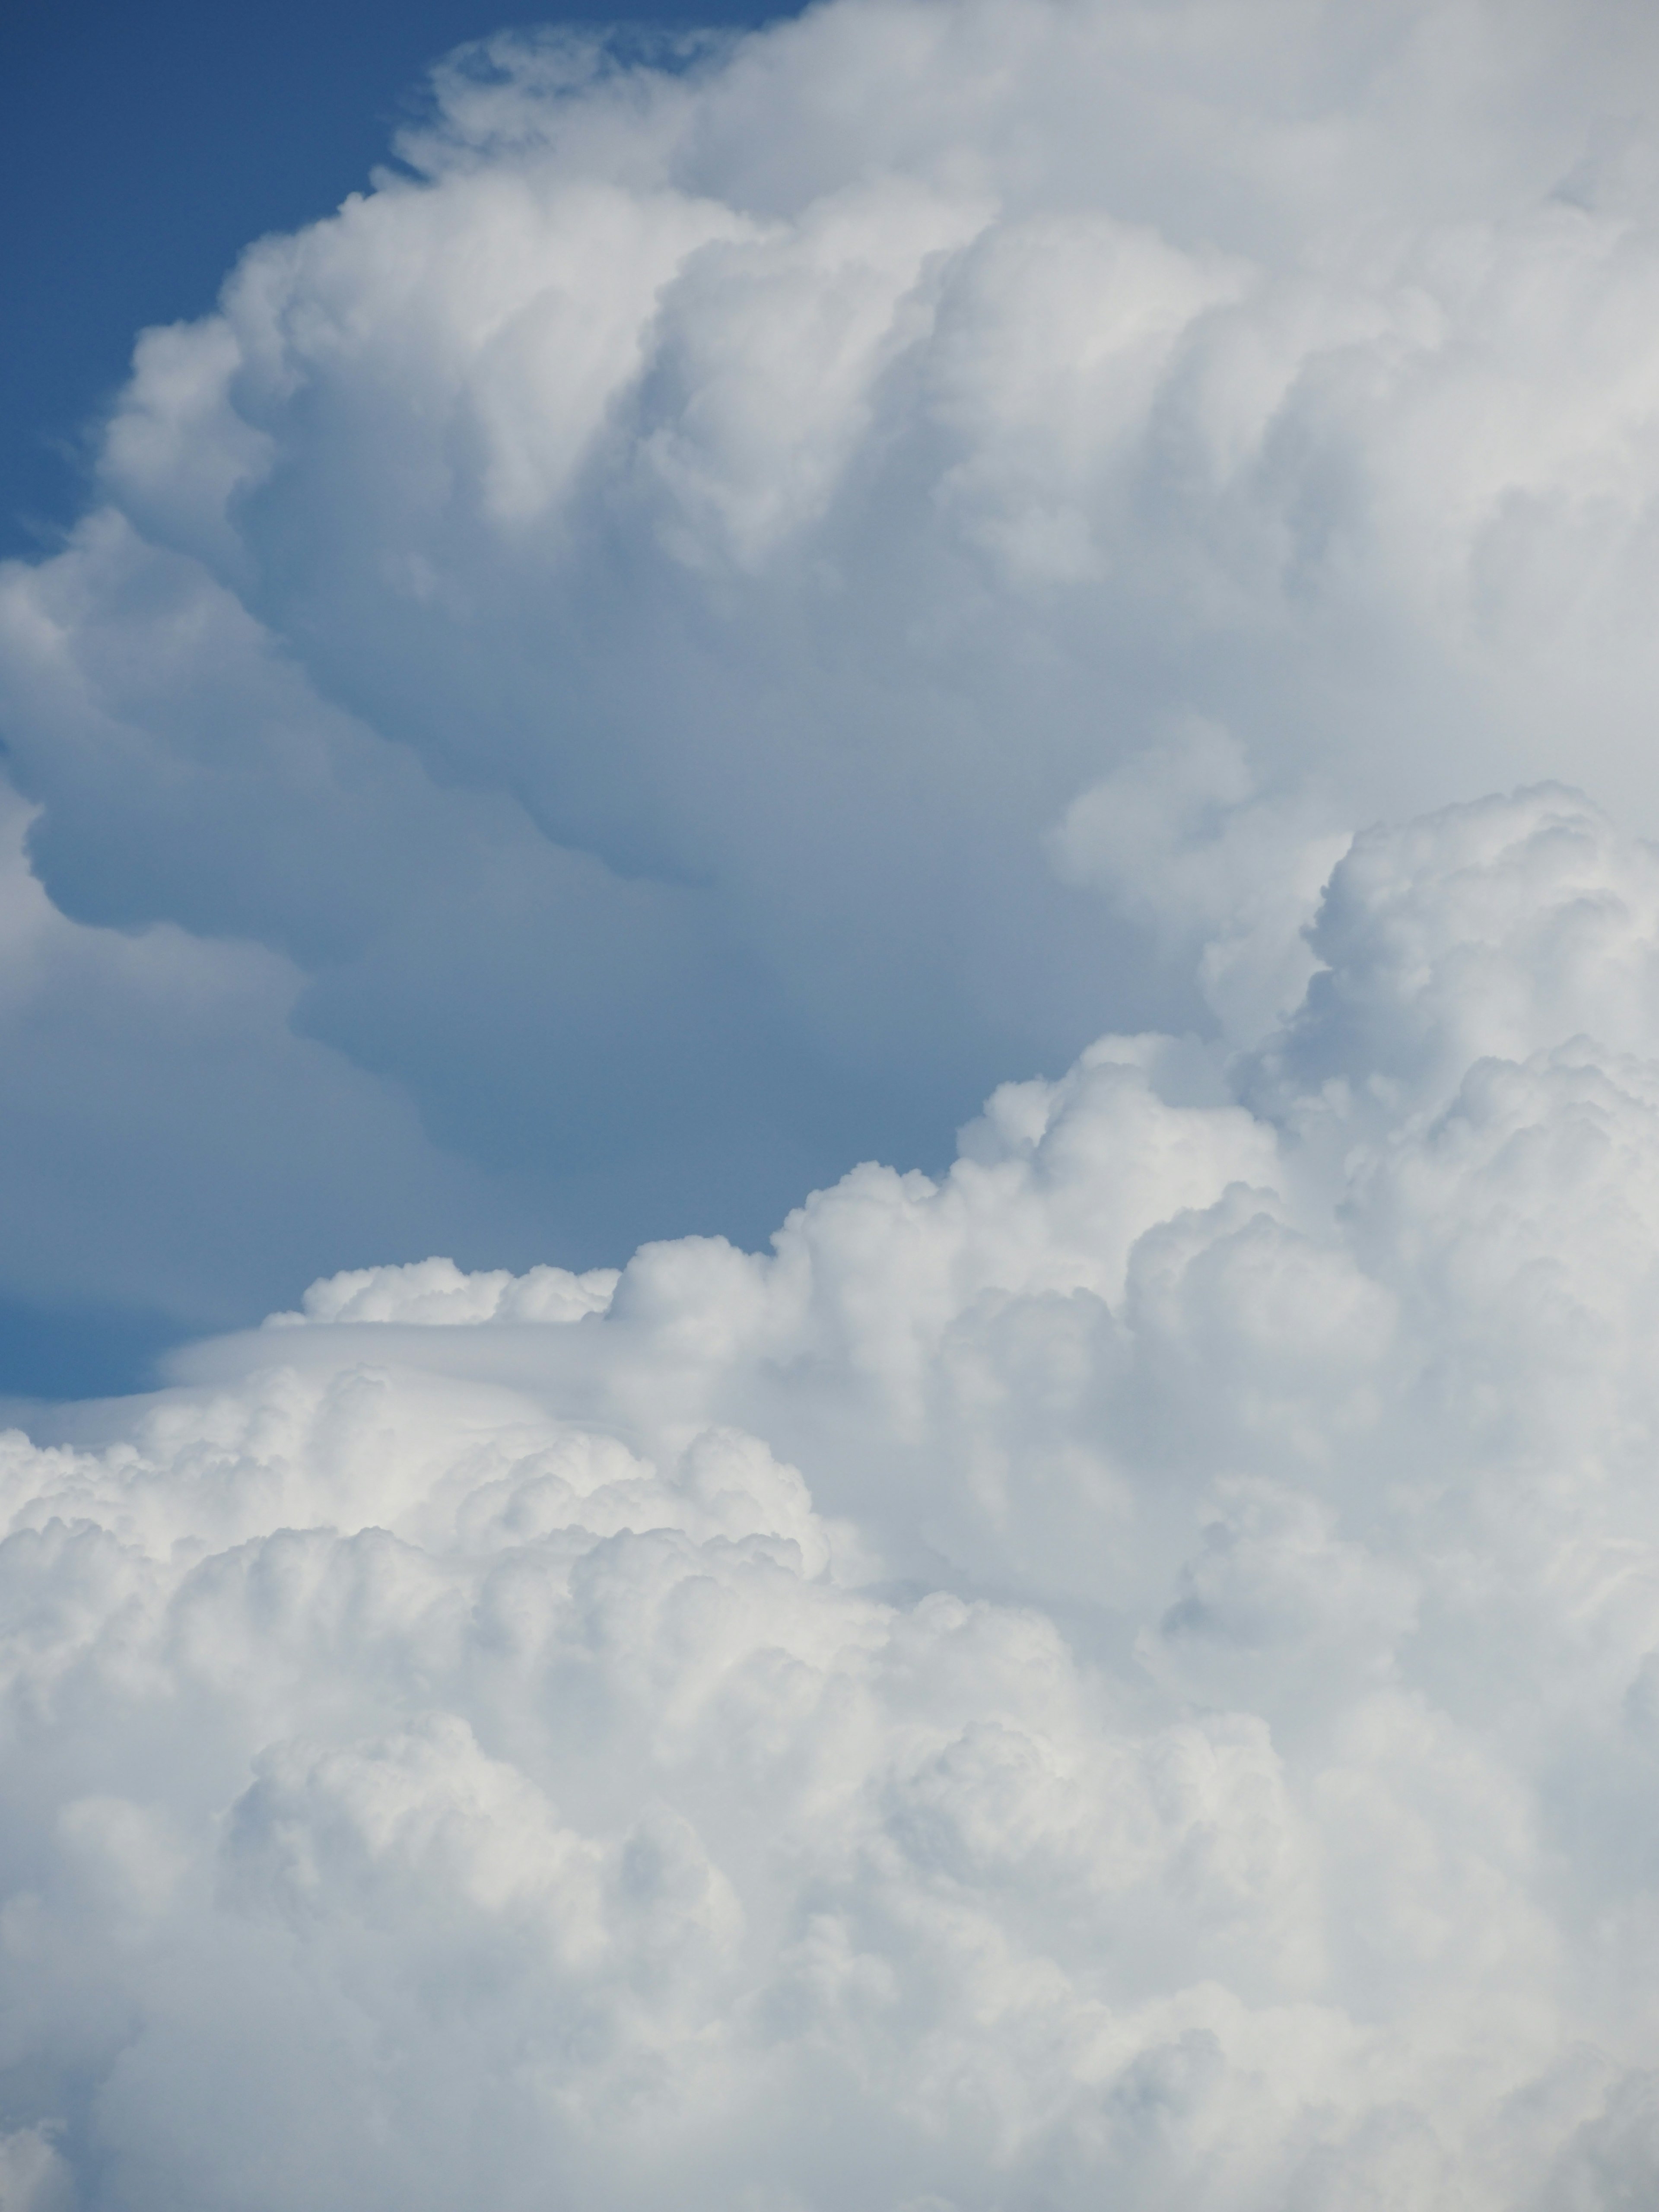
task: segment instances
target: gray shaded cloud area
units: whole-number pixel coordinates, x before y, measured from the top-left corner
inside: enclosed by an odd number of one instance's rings
[[[944,1167],[954,1128],[1010,1074],[1059,1072],[1104,1029],[1260,1030],[1301,988],[1295,934],[1344,833],[1540,777],[1566,775],[1640,826],[1652,823],[1654,389],[1659,359],[1655,148],[1638,107],[1659,59],[1651,10],[1463,6],[849,4],[651,70],[563,36],[503,40],[449,64],[396,172],[314,228],[251,246],[209,320],[148,333],[102,439],[98,502],[56,556],[0,570],[0,726],[15,800],[4,823],[0,1298],[150,1310],[185,1331],[251,1322],[324,1271],[448,1250],[468,1266],[618,1265],[643,1237],[716,1230],[760,1243],[793,1202],[866,1156]],[[1231,986],[1194,981],[1199,948],[1221,932]]]
[[[1646,8],[832,3],[797,22],[649,63],[568,37],[502,39],[447,64],[398,168],[324,224],[250,247],[210,321],[146,335],[103,441],[100,501],[58,552],[0,572],[1,1299],[160,1315],[198,1336],[143,1397],[29,1407],[0,1443],[0,2202],[23,2212],[1620,2212],[1659,2201],[1659,860],[1652,727],[1659,570],[1659,25]]]

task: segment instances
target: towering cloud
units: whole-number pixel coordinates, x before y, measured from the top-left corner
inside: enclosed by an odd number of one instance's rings
[[[392,172],[311,231],[252,246],[208,321],[146,336],[103,436],[95,505],[59,551],[1,576],[0,1301],[118,1305],[216,1329],[143,1398],[33,1409],[0,1443],[0,2203],[9,2212],[1607,2212],[1659,2198],[1659,865],[1653,830],[1659,161],[1639,97],[1659,58],[1650,9],[1296,0],[836,0],[757,37],[654,52],[560,36],[504,38],[452,59]]]
[[[1061,1067],[1102,1028],[1219,1026],[1248,1046],[1296,1000],[1308,970],[1297,932],[1352,828],[1564,772],[1650,824],[1658,282],[1652,135],[1632,102],[1659,58],[1650,9],[1468,4],[840,0],[791,25],[646,58],[568,37],[503,38],[450,63],[398,167],[312,230],[250,247],[210,319],[146,335],[102,440],[95,507],[63,551],[0,586],[0,716],[38,878],[61,915],[52,961],[100,981],[98,1145],[157,1194],[169,1310],[202,1322],[247,1316],[368,1252],[458,1249],[474,1263],[618,1262],[642,1236],[717,1226],[758,1239],[799,1193],[870,1150],[943,1164],[950,1131],[1010,1071]],[[222,1239],[184,1228],[198,1176],[240,1174],[221,1013],[179,1014],[177,1092],[224,1133],[133,1128],[118,1101],[145,1086],[143,975],[170,960],[206,977],[284,1103],[276,1218]],[[128,1297],[153,1239],[105,1236],[67,1176],[57,1229],[8,1243],[5,1290]],[[343,1092],[362,1115],[361,1233],[319,1196]],[[73,1054],[27,1033],[47,1090],[88,1093]]]
[[[1659,862],[1568,791],[1548,787],[1362,837],[1335,869],[1312,939],[1321,965],[1296,1016],[1241,1061],[1171,1037],[1104,1038],[1061,1079],[1000,1089],[941,1181],[866,1166],[793,1213],[762,1255],[705,1239],[647,1246],[622,1273],[465,1275],[444,1261],[335,1277],[258,1331],[195,1349],[155,1399],[59,1416],[58,1440],[4,1446],[6,1901],[0,1913],[9,2204],[149,2211],[747,2205],[763,2212],[1191,2206],[1193,2212],[1613,2212],[1659,2188],[1652,1847],[1659,1720],[1659,1519],[1650,1474],[1659,1196]]]

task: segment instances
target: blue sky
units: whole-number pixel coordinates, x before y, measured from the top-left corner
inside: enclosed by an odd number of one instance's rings
[[[87,422],[125,378],[137,330],[208,310],[227,269],[250,239],[325,215],[386,158],[391,131],[419,98],[426,68],[449,48],[520,19],[460,0],[294,0],[294,4],[220,8],[199,0],[159,0],[138,9],[112,0],[19,0],[0,23],[0,174],[3,181],[4,267],[11,338],[0,360],[0,552],[30,553],[80,507],[76,460]],[[710,4],[611,8],[610,20],[757,21],[763,11]]]
[[[292,0],[292,4],[223,8],[199,0],[158,0],[138,9],[113,0],[22,0],[0,20],[0,213],[9,341],[0,351],[0,556],[35,557],[53,545],[85,503],[88,439],[127,373],[137,331],[208,312],[227,271],[250,240],[325,216],[388,156],[392,131],[421,105],[427,68],[447,51],[514,20],[490,5],[450,0]],[[0,1391],[60,1395],[125,1386],[149,1373],[152,1353],[178,1334],[175,1320],[130,1305],[76,1299],[68,1310],[15,1291],[0,1295]],[[688,8],[669,4],[609,9],[613,21],[751,22],[788,9],[757,10],[719,0]]]

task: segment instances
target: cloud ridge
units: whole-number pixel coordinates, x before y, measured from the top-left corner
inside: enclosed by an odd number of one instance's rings
[[[1310,971],[1299,931],[1351,831],[1564,773],[1633,824],[1652,826],[1654,374],[1659,326],[1652,135],[1628,98],[1656,60],[1649,10],[1399,0],[1373,7],[840,0],[793,22],[672,52],[562,34],[501,36],[450,60],[394,166],[324,222],[248,248],[210,318],[145,335],[103,434],[90,512],[59,552],[0,578],[0,719],[35,877],[67,925],[49,963],[135,1007],[177,930],[198,945],[277,1076],[295,1149],[326,1155],[338,1096],[357,1101],[351,1231],[287,1168],[272,1218],[229,1250],[173,1231],[161,1303],[194,1328],[247,1319],[339,1267],[449,1249],[471,1266],[614,1266],[644,1237],[715,1228],[757,1242],[797,1195],[869,1151],[944,1165],[950,1131],[1009,1069],[1065,1067],[1101,1030],[1213,1028],[1248,1048],[1295,1007]],[[183,1183],[206,1147],[235,1176],[229,1135],[134,1136],[107,1115],[100,1139],[135,1182]],[[99,1255],[90,1218],[62,1295],[127,1297],[144,1248]],[[142,1047],[100,1015],[99,1096],[152,1081]],[[193,1093],[216,1087],[216,1018],[198,1008],[172,1049]],[[78,1208],[46,1126],[18,1181]],[[70,1091],[80,1075],[33,1012],[13,1036]],[[9,1262],[19,1292],[60,1263],[33,1228]]]
[[[1164,1036],[1101,1039],[1064,1078],[999,1089],[941,1179],[866,1165],[799,1207],[762,1254],[701,1238],[645,1246],[618,1275],[468,1276],[436,1260],[321,1283],[300,1312],[182,1355],[168,1389],[4,1442],[6,1827],[16,1873],[0,1913],[8,2077],[40,2084],[1,2152],[28,2204],[354,2206],[635,2204],[1064,2206],[1611,2208],[1654,2185],[1651,1812],[1659,1545],[1649,1475],[1659,1189],[1656,860],[1565,787],[1545,787],[1366,835],[1336,866],[1312,938],[1321,965],[1297,1013],[1253,1056]]]

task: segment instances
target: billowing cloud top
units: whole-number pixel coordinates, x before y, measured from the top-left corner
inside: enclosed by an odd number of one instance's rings
[[[215,1328],[147,1397],[34,1412],[0,1443],[0,2203],[7,2212],[1601,2212],[1659,2201],[1659,793],[1653,789],[1659,159],[1638,96],[1659,61],[1659,19],[1641,7],[836,0],[794,24],[646,58],[565,37],[501,39],[451,62],[398,170],[312,230],[250,247],[207,321],[147,335],[103,436],[94,508],[52,557],[0,574],[1,1304],[95,1301]]]
[[[1192,2207],[1194,2212],[1613,2212],[1659,2190],[1654,1823],[1659,1810],[1659,1514],[1650,1479],[1659,1291],[1659,859],[1554,787],[1362,837],[1336,868],[1312,939],[1322,965],[1296,1016],[1246,1057],[1160,1036],[1103,1038],[1062,1079],[998,1090],[942,1180],[863,1167],[794,1212],[762,1255],[712,1239],[648,1245],[617,1274],[466,1275],[443,1260],[334,1278],[262,1329],[195,1349],[155,1399],[60,1416],[59,1441],[3,1444],[7,1899],[0,1915],[0,2008],[14,2125],[0,2158],[8,2204],[166,2212],[744,2206],[757,2212]]]
[[[206,321],[148,333],[101,441],[96,507],[59,554],[0,581],[0,714],[29,856],[0,1018],[14,1121],[4,1293],[150,1303],[198,1325],[251,1318],[327,1268],[449,1248],[473,1264],[615,1264],[643,1237],[718,1227],[757,1241],[802,1191],[869,1153],[939,1163],[952,1127],[1008,1073],[1064,1066],[1102,1029],[1214,1027],[1248,1046],[1297,1001],[1309,968],[1297,931],[1352,828],[1559,774],[1651,825],[1659,268],[1654,140],[1632,104],[1659,60],[1650,9],[1529,4],[841,0],[793,24],[644,61],[569,37],[502,38],[451,62],[398,170],[309,231],[252,246]]]

